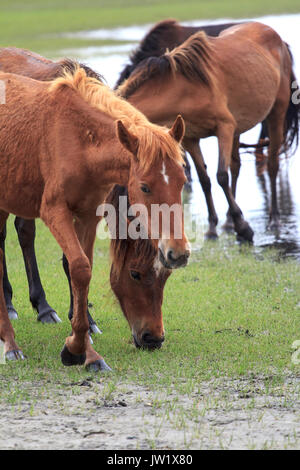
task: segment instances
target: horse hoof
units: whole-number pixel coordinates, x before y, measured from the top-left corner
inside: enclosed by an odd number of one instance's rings
[[[80,365],[84,364],[86,359],[86,353],[77,355],[72,354],[72,353],[68,350],[66,345],[64,345],[64,347],[61,352],[61,360],[63,364],[63,365],[67,366]]]
[[[10,320],[18,320],[18,314],[14,308],[12,307],[8,307],[8,315]]]
[[[94,372],[102,371],[105,372],[111,372],[112,370],[106,363],[103,358],[98,360],[90,364],[87,364],[86,366],[86,370]]]
[[[48,312],[41,313],[38,315],[37,320],[44,324],[53,324],[62,322],[55,311],[52,310]]]
[[[223,230],[227,233],[233,233],[234,231],[234,224],[229,222],[225,222],[225,223],[222,227]]]
[[[90,324],[89,331],[90,336],[92,334],[102,334],[102,332],[98,327],[96,324],[97,323],[92,323],[94,324]]]
[[[204,238],[205,236],[205,240],[217,240],[218,238],[218,233],[217,235],[216,231],[209,230],[205,233]]]
[[[272,231],[274,232],[279,231],[280,227],[280,223],[278,219],[273,219],[275,220],[271,220],[268,225],[267,228],[268,231]]]
[[[21,350],[12,350],[7,352],[6,352],[5,356],[6,360],[11,361],[21,360],[25,360],[25,358]]]
[[[253,241],[253,239],[254,233],[250,226],[249,226],[247,222],[244,227],[240,230],[239,231],[237,235],[237,240],[241,242],[248,242],[252,243]]]

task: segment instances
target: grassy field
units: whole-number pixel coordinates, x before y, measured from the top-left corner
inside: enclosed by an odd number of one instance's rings
[[[61,36],[62,33],[137,24],[153,23],[163,19],[172,17],[180,20],[228,18],[241,18],[257,16],[268,14],[291,13],[296,13],[300,11],[300,5],[298,0],[287,0],[283,2],[279,0],[246,0],[242,2],[237,0],[226,1],[222,0],[187,0],[183,2],[179,0],[109,0],[88,0],[84,2],[77,0],[27,0],[17,0],[13,2],[6,0],[0,0],[0,46],[13,46],[31,49],[37,52],[52,51],[61,48],[83,46],[83,41],[78,38],[66,38]],[[102,41],[84,41],[84,45],[96,45]]]
[[[178,418],[184,420],[186,410],[177,407],[176,399],[168,401],[168,393],[191,396],[195,391],[200,394],[204,383],[220,380],[222,384],[220,388],[226,403],[227,397],[222,380],[242,380],[252,378],[262,380],[265,394],[279,385],[284,397],[285,378],[299,379],[300,365],[292,362],[293,343],[300,338],[300,265],[294,260],[278,260],[278,252],[272,250],[263,252],[256,249],[237,246],[233,237],[223,235],[218,242],[205,244],[202,250],[195,253],[188,267],[174,272],[167,283],[163,308],[166,340],[161,350],[152,352],[134,349],[127,323],[111,291],[109,281],[109,243],[97,239],[93,276],[89,297],[93,305],[92,314],[104,333],[94,337],[94,347],[113,369],[113,373],[93,376],[91,382],[97,385],[98,399],[108,400],[124,384],[147,387],[153,393],[163,391],[166,397],[161,402],[158,394],[151,406],[157,409],[164,406],[168,415],[171,405]],[[152,23],[173,16],[179,20],[252,17],[267,14],[300,12],[299,0],[233,1],[163,0],[85,0],[44,1],[40,0],[17,1],[0,0],[0,45],[23,47],[42,53],[69,47],[96,45],[104,42],[63,37],[62,33],[135,24]],[[36,321],[36,314],[30,306],[25,271],[11,216],[8,226],[7,257],[10,278],[14,291],[14,303],[20,318],[14,324],[18,343],[27,357],[26,361],[0,365],[0,403],[4,412],[7,403],[16,410],[25,402],[31,403],[67,386],[70,394],[82,394],[82,388],[76,385],[91,379],[91,374],[82,367],[65,368],[60,361],[60,352],[70,331],[67,315],[69,304],[68,287],[61,264],[61,250],[44,225],[38,220],[37,255],[42,279],[49,303],[55,308],[63,322],[57,325],[42,325]],[[192,403],[190,411],[199,417],[198,409]],[[299,404],[299,394],[294,401]]]
[[[294,261],[274,261],[276,255],[275,251],[259,253],[250,248],[241,250],[231,237],[225,237],[216,243],[204,245],[203,249],[194,255],[189,267],[174,272],[167,283],[163,308],[166,340],[161,350],[152,352],[135,349],[132,343],[129,328],[110,289],[108,278],[109,269],[108,242],[97,240],[94,271],[89,300],[94,304],[93,315],[103,330],[103,335],[95,337],[95,346],[115,372],[102,377],[108,387],[120,380],[143,384],[155,389],[173,387],[181,391],[191,390],[212,377],[234,377],[247,376],[251,373],[280,380],[288,373],[299,373],[299,366],[292,363],[292,343],[300,338],[300,266]],[[73,383],[90,375],[83,367],[64,368],[60,361],[60,351],[70,330],[67,318],[68,306],[68,289],[61,265],[61,251],[43,223],[38,222],[37,254],[42,277],[49,302],[57,311],[63,320],[62,324],[48,326],[37,323],[35,314],[30,307],[25,275],[22,265],[21,255],[11,221],[8,232],[7,255],[10,279],[14,289],[14,303],[20,314],[20,319],[14,323],[18,342],[27,358],[24,362],[11,363],[0,366],[0,395],[14,401],[23,398],[23,384],[38,381],[43,384]]]

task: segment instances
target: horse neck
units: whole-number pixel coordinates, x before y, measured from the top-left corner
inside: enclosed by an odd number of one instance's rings
[[[128,184],[130,172],[132,157],[123,147],[115,135],[113,135],[106,139],[104,138],[100,145],[97,144],[86,151],[86,161],[88,166],[89,174],[92,174],[97,185],[100,181],[105,185],[119,184],[124,186]]]

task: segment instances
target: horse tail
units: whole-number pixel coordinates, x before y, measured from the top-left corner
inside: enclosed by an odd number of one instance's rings
[[[284,140],[282,148],[281,153],[285,153],[288,151],[291,156],[296,150],[298,146],[299,142],[299,131],[300,109],[300,92],[299,88],[295,74],[293,70],[293,57],[289,45],[285,43],[292,62],[292,66],[290,78],[290,96],[289,105],[286,114],[285,119],[285,123]]]

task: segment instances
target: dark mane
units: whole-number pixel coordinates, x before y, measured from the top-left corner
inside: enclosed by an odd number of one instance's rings
[[[111,253],[112,263],[111,274],[117,279],[125,263],[130,246],[134,249],[134,262],[136,267],[143,265],[144,268],[153,266],[154,259],[157,255],[157,248],[153,245],[149,239],[140,239],[134,240],[128,237],[127,239],[119,239],[118,237],[115,239],[111,239],[110,251]],[[116,233],[119,234],[119,215],[127,225],[129,222],[127,215],[119,212],[119,196],[127,196],[127,203],[129,208],[128,193],[127,188],[116,184],[109,194],[105,202],[112,205],[115,207],[117,216],[116,225]]]
[[[201,30],[189,38],[181,45],[159,57],[151,57],[141,62],[126,81],[118,88],[118,92],[122,97],[127,99],[138,89],[149,80],[156,77],[166,78],[166,75],[179,73],[187,79],[193,81],[199,81],[208,87],[211,83],[211,73],[213,58],[213,50],[205,33]]]
[[[68,58],[64,58],[57,63],[61,66],[62,70],[67,71],[73,74],[75,73],[78,68],[79,67],[85,70],[87,76],[95,79],[103,83],[104,79],[102,75],[96,72],[86,65],[78,62],[74,60]]]
[[[129,56],[130,63],[126,65],[115,85],[115,89],[129,77],[138,64],[149,57],[162,55],[166,50],[165,44],[168,44],[168,48],[171,49],[178,44],[178,35],[180,27],[179,23],[173,19],[168,19],[160,22],[153,26],[153,27],[141,41],[139,45]]]

